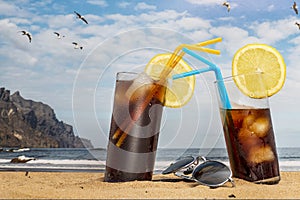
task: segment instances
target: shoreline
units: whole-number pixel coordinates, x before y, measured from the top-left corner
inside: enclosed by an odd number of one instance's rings
[[[120,198],[131,199],[198,199],[244,199],[248,198],[257,199],[294,199],[300,197],[300,172],[296,171],[292,172],[281,171],[281,180],[278,184],[272,185],[257,184],[234,178],[236,187],[232,188],[230,182],[218,188],[212,189],[192,181],[186,181],[177,177],[172,174],[166,175],[155,174],[152,181],[137,181],[117,183],[111,183],[103,182],[104,173],[84,172],[6,172],[0,171],[1,185],[0,190],[1,198],[6,199],[66,199],[70,198],[85,199],[116,199]]]
[[[75,172],[75,173],[79,172],[100,173],[104,173],[105,171],[104,161],[101,162],[103,163],[94,163],[91,165],[87,165],[83,167],[82,166],[74,165],[70,167],[71,166],[57,166],[52,164],[52,165],[48,163],[47,165],[45,164],[41,166],[36,165],[32,162],[25,163],[19,164],[4,163],[4,165],[0,165],[0,172],[27,172],[25,171],[32,172]],[[300,160],[293,160],[289,161],[279,161],[279,163],[280,171],[285,172],[299,172],[300,174]],[[167,168],[172,161],[171,161],[167,164],[166,162],[164,167],[160,166],[154,169],[154,175],[160,175],[163,170]],[[229,161],[219,161],[221,162],[228,166],[230,166]],[[102,168],[101,164],[103,164]]]

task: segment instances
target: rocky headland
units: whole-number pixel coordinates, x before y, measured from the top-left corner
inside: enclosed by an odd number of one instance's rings
[[[75,136],[72,126],[58,120],[53,109],[48,105],[41,102],[37,102],[23,98],[18,91],[11,95],[9,90],[2,87],[0,90],[0,147],[17,147],[21,148],[25,147],[38,148],[80,148],[84,147],[88,148],[92,148],[93,146],[89,140]]]

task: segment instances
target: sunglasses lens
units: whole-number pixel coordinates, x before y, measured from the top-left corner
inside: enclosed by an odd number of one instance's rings
[[[195,160],[195,158],[191,156],[187,156],[187,157],[180,158],[177,162],[173,163],[166,169],[161,173],[163,174],[167,174],[175,172],[182,168],[187,166],[194,162]]]
[[[197,166],[195,169],[193,173],[193,177],[199,182],[206,185],[211,186],[217,186],[222,184],[226,182],[231,176],[231,172],[229,168],[225,165],[222,163],[215,161],[207,161]]]

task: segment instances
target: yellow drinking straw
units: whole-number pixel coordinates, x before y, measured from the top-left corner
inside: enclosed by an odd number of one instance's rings
[[[222,41],[221,37],[209,40],[194,44],[182,44],[177,47],[172,54],[165,67],[160,75],[158,84],[152,86],[151,90],[145,100],[139,107],[140,109],[136,112],[135,112],[133,117],[132,118],[130,117],[124,120],[124,122],[119,127],[113,135],[112,139],[116,139],[119,138],[116,144],[117,147],[120,147],[123,143],[127,136],[127,134],[130,130],[134,124],[134,122],[138,120],[146,108],[157,91],[164,85],[166,81],[168,76],[172,70],[178,63],[181,60],[185,53],[183,50],[184,48],[196,51],[200,51],[212,54],[216,54],[219,55],[221,51],[217,50],[203,47],[204,46],[210,45]]]

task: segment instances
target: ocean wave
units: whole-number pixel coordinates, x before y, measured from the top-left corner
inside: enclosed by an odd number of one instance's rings
[[[16,153],[14,152],[0,152],[0,170],[18,171],[19,170],[23,171],[27,170],[36,171],[105,171],[106,150],[102,149],[49,149],[30,149],[30,151]],[[229,166],[228,158],[226,149],[215,149],[205,152],[207,151],[196,149],[159,149],[157,153],[155,165],[155,173],[158,173],[162,171],[178,158],[182,156],[189,155],[197,156],[198,155],[205,155],[207,159],[220,161]],[[300,148],[279,148],[278,155],[279,153],[279,163],[281,171],[300,171]],[[10,163],[11,159],[15,158],[22,155],[26,157],[32,157],[36,159],[29,161],[26,163]]]
[[[87,160],[81,159],[83,160],[65,159],[58,160],[54,159],[35,159],[37,160],[32,160],[27,162],[26,164],[51,164],[56,165],[54,164],[69,165],[76,165],[76,164],[80,165],[85,164],[94,165],[101,164],[105,163],[105,161],[93,160]],[[11,160],[9,159],[0,159],[0,164],[6,163],[10,163]]]
[[[58,171],[56,170],[65,171],[92,171],[90,170],[99,171],[105,171],[105,160],[71,160],[67,159],[61,160],[47,160],[45,159],[33,160],[26,163],[20,163],[16,164],[14,163],[10,163],[10,159],[0,159],[0,169],[3,171],[8,170],[10,171],[15,169],[15,171],[20,170],[22,171],[30,169],[34,171]],[[300,160],[296,161],[279,161],[280,171],[300,171]],[[155,172],[158,173],[162,171],[169,166],[173,162],[167,161],[155,161]],[[229,166],[229,161],[222,161],[225,165]]]

